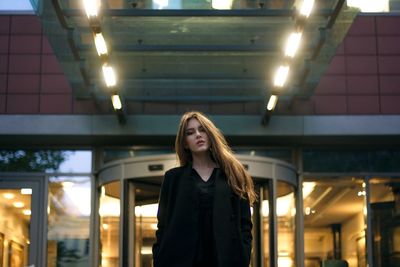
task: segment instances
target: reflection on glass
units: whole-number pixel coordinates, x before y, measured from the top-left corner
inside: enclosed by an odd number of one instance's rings
[[[152,246],[155,241],[155,232],[157,229],[157,217],[158,203],[157,205],[159,190],[158,186],[143,185],[135,184],[134,188],[135,192],[135,241],[134,245],[135,265],[137,267],[153,267],[152,256]]]
[[[372,178],[370,181],[370,202],[372,213],[373,249],[374,267],[391,267],[400,266],[400,179],[396,178]]]
[[[64,266],[66,264],[85,267],[89,265],[89,234],[91,206],[91,182],[90,177],[58,177],[49,177],[48,214],[48,230],[47,237],[48,241],[47,256],[47,267]]]
[[[365,184],[363,178],[349,177],[336,177],[334,178],[324,177],[317,179],[308,179],[303,183],[304,221],[305,226],[304,233],[305,263],[305,267],[318,267],[322,264],[328,265],[331,260],[347,262],[349,267],[366,267],[365,231],[366,227],[365,218],[366,214],[365,203]]]
[[[105,185],[101,187],[101,193],[99,206],[100,224],[100,242],[101,264],[102,267],[119,267],[119,246],[120,204],[120,182],[116,181]]]
[[[268,186],[265,184],[262,189],[262,201],[261,205],[262,227],[262,232],[261,230],[262,235],[263,249],[264,265],[265,267],[269,267],[270,265],[270,256],[269,241],[270,243],[269,236],[269,199],[270,199],[269,195]]]
[[[295,205],[294,188],[288,184],[283,182],[278,182],[277,189],[277,205],[276,209],[278,220],[278,234],[277,238],[278,244],[278,267],[295,267],[295,212],[296,214]]]
[[[28,256],[30,243],[29,230],[31,215],[31,194],[22,194],[20,189],[0,189],[0,261],[0,265],[1,267],[4,260],[2,256],[7,255],[7,259],[9,264],[8,266],[24,266],[28,265]]]

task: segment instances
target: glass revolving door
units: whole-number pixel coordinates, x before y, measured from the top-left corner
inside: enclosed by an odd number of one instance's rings
[[[176,166],[176,155],[134,157],[109,163],[99,172],[99,206],[98,231],[100,267],[153,267],[151,248],[154,242],[157,223],[158,196],[161,184],[165,171]],[[262,157],[238,155],[238,159],[245,165],[255,182],[255,188],[259,195],[259,200],[252,208],[253,234],[253,248],[251,262],[251,267],[296,267],[296,227],[295,229],[297,180],[296,171],[291,165],[278,160]]]

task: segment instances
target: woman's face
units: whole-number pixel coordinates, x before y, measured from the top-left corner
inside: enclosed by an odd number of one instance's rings
[[[203,127],[196,118],[191,118],[188,122],[187,126],[185,130],[185,148],[187,148],[193,153],[199,153],[208,152],[208,151],[210,147],[210,142],[207,134],[204,128]]]

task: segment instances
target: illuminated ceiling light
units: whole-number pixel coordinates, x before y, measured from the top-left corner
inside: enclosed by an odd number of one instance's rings
[[[302,33],[300,32],[294,32],[296,33],[291,33],[287,41],[285,49],[285,56],[293,58],[295,55],[299,46],[302,37]]]
[[[212,8],[215,9],[223,10],[227,9],[231,9],[232,7],[232,0],[212,0]]]
[[[288,74],[289,70],[289,66],[280,66],[276,72],[274,81],[274,85],[277,87],[283,87],[284,83],[285,84]]]
[[[12,199],[16,196],[12,193],[4,193],[3,196],[5,199]]]
[[[112,104],[115,110],[119,110],[122,109],[122,105],[119,95],[115,94],[117,95],[112,95]]]
[[[28,216],[31,215],[31,210],[29,209],[24,209],[22,212],[23,214]]]
[[[105,223],[103,224],[102,225],[102,226],[104,230],[108,230],[109,229],[109,225]]]
[[[18,202],[20,201],[16,202],[13,202],[13,206],[16,208],[21,208],[25,206],[23,202]]]
[[[314,0],[303,0],[302,6],[301,6],[300,10],[300,14],[306,17],[310,17],[309,16],[312,10],[314,4]]]
[[[116,79],[114,71],[112,67],[107,65],[108,64],[104,64],[102,68],[105,82],[107,86],[108,87],[112,87],[116,85]]]
[[[97,52],[99,56],[106,55],[108,54],[108,50],[103,36],[102,33],[96,33],[98,34],[94,34],[94,39]]]
[[[32,195],[32,189],[30,188],[22,188],[21,190],[21,194],[24,195]]]
[[[389,4],[389,0],[347,0],[347,6],[349,7],[353,7],[358,8],[363,12],[389,12],[390,10]]]
[[[306,207],[305,210],[305,215],[310,215],[311,213],[311,208],[310,207]]]
[[[268,102],[267,106],[267,110],[271,111],[272,109],[273,111],[276,105],[278,100],[278,96],[274,95],[271,95]]]
[[[98,0],[83,0],[84,7],[88,18],[93,17],[97,17],[98,15],[98,11],[100,7],[100,1]]]

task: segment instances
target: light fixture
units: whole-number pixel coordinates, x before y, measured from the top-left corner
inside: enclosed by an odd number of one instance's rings
[[[4,193],[3,196],[5,199],[12,199],[16,196],[12,193]]]
[[[21,208],[25,206],[23,202],[17,201],[18,202],[13,202],[13,206],[16,208]]]
[[[289,70],[289,66],[280,66],[276,72],[274,80],[274,85],[277,87],[283,87],[284,83],[285,84],[288,74]]]
[[[271,111],[274,110],[274,109],[276,105],[278,100],[278,96],[276,95],[271,95],[268,102],[267,106],[267,110]]]
[[[104,64],[102,68],[105,82],[107,86],[108,87],[112,87],[116,85],[116,79],[114,71],[112,67],[107,64]]]
[[[119,110],[122,109],[122,105],[119,95],[115,94],[116,95],[112,95],[112,104],[115,110]]]
[[[314,4],[314,0],[303,0],[303,1],[302,5],[300,9],[300,13],[302,16],[309,17],[310,14],[312,10]]]
[[[232,0],[212,0],[212,8],[215,9],[224,10],[233,8],[232,7]]]
[[[108,51],[107,46],[105,42],[105,40],[102,34],[103,33],[95,33],[94,35],[94,39],[97,52],[99,56],[106,55],[108,54]]]
[[[22,212],[23,214],[28,216],[31,215],[31,210],[29,209],[24,209]]]
[[[99,16],[98,15],[98,11],[100,7],[100,1],[98,0],[83,0],[84,7],[88,18],[95,17]]]
[[[20,192],[21,192],[22,195],[32,195],[32,189],[30,188],[22,188]]]
[[[285,49],[285,56],[293,58],[295,55],[299,46],[302,37],[302,33],[300,32],[293,32],[295,33],[291,33],[288,38],[287,41]]]

